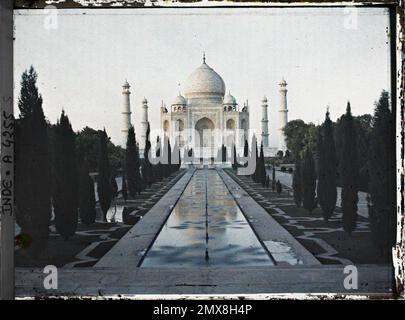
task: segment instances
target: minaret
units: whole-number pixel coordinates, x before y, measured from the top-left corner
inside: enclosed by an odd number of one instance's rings
[[[280,87],[279,91],[280,93],[280,99],[279,120],[279,145],[278,149],[283,151],[284,152],[286,151],[287,147],[286,148],[285,136],[283,132],[283,129],[286,125],[288,121],[287,118],[287,111],[288,113],[287,106],[287,84],[283,77],[283,80],[279,83]]]
[[[262,143],[264,148],[268,148],[269,144],[268,122],[268,110],[267,97],[263,97],[262,102],[262,112],[261,129],[262,133],[261,131]]]
[[[148,102],[146,98],[144,98],[142,102],[142,112],[141,127],[141,131],[140,140],[138,141],[140,150],[140,155],[143,156],[143,152],[145,147],[146,136],[148,125]]]
[[[122,147],[126,149],[126,147],[128,132],[131,126],[131,122],[130,99],[130,86],[126,79],[125,82],[122,87],[123,87],[122,96],[123,96],[122,105],[122,110],[121,115],[122,113],[123,126],[121,131],[123,140],[122,141]]]

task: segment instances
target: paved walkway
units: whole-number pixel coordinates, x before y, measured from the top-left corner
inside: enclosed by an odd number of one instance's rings
[[[283,265],[287,264],[294,265],[320,265],[321,263],[285,229],[270,215],[243,189],[226,173],[222,170],[219,170],[219,173],[229,190],[249,221],[254,231],[267,248],[278,265]]]
[[[123,297],[136,294],[138,298],[151,298],[143,295],[178,294],[188,294],[233,295],[236,300],[240,295],[257,294],[264,294],[261,298],[269,298],[268,294],[303,293],[325,294],[329,293],[350,294],[390,293],[389,283],[390,271],[386,266],[363,265],[358,267],[358,289],[348,290],[344,288],[344,279],[348,276],[344,272],[344,266],[299,266],[283,267],[275,266],[271,267],[229,268],[135,268],[131,269],[121,268],[95,268],[63,269],[59,270],[58,290],[45,290],[43,284],[45,275],[42,269],[16,269],[16,297],[28,296],[74,295],[100,296],[119,295]]]
[[[358,206],[358,214],[366,218],[368,218],[367,194],[368,193],[362,192],[358,192],[358,199],[359,197]],[[276,174],[276,180],[278,180],[284,185],[290,188],[292,188],[292,174],[290,174],[286,172],[276,171],[275,176]],[[337,187],[337,206],[340,207],[341,201],[341,187]],[[272,176],[272,169],[266,169],[267,173],[271,178]]]
[[[282,193],[279,195],[270,188],[264,188],[260,183],[254,183],[250,177],[244,176],[236,176],[232,170],[227,170],[227,173],[258,203],[273,217],[284,227],[318,259],[324,264],[334,264],[339,263],[344,265],[362,263],[385,263],[390,259],[385,255],[381,255],[375,247],[371,245],[371,238],[368,219],[361,216],[358,217],[355,230],[350,237],[344,232],[341,225],[342,215],[341,209],[337,208],[332,216],[326,224],[321,213],[318,209],[311,213],[301,208],[297,208],[289,191],[284,188]]]

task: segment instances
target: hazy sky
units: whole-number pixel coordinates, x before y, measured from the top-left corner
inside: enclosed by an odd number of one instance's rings
[[[177,9],[124,9],[56,10],[57,28],[50,28],[55,12],[17,10],[15,14],[15,96],[19,94],[21,73],[32,64],[38,72],[38,87],[43,96],[45,115],[54,123],[64,107],[76,131],[88,126],[98,129],[106,128],[114,143],[121,143],[121,87],[125,79],[131,84],[131,96],[132,122],[139,133],[141,100],[145,97],[149,100],[149,115],[152,129],[159,126],[161,99],[169,106],[180,89],[184,88],[187,76],[202,63],[202,52],[206,51],[207,63],[219,73],[240,105],[248,98],[250,106],[250,127],[259,129],[261,114],[260,101],[265,94],[269,100],[270,143],[275,146],[279,98],[278,85],[283,76],[288,84],[288,120],[300,118],[305,121],[322,122],[328,104],[333,121],[345,111],[347,100],[351,101],[353,114],[371,113],[382,89],[389,90],[389,77],[388,10],[381,8],[357,8],[357,13],[340,8],[271,8]]]

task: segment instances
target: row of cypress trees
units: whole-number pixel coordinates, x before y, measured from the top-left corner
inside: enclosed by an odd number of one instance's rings
[[[252,135],[251,150],[249,150],[249,145],[246,139],[244,143],[244,148],[243,155],[246,160],[249,156],[249,152],[253,157],[254,154],[255,160],[255,165],[256,163],[255,169],[251,177],[254,182],[261,183],[263,187],[266,185],[266,181],[267,175],[265,167],[265,163],[264,154],[263,144],[260,145],[260,154],[257,146],[257,141],[255,135]],[[234,144],[233,149],[233,153],[232,155],[233,159],[232,167],[235,171],[238,167],[238,163],[236,157],[236,148]],[[244,165],[246,167],[248,164],[247,160]]]
[[[327,111],[324,123],[318,129],[316,147],[305,139],[303,151],[295,155],[296,161],[293,179],[294,200],[297,206],[301,206],[310,211],[314,210],[319,203],[325,222],[332,217],[335,208],[337,197],[337,171],[339,166],[341,189],[342,227],[349,235],[355,230],[358,214],[359,169],[357,131],[356,122],[352,115],[350,103],[348,103],[345,114],[341,117],[338,123],[337,137],[331,120]],[[389,94],[384,90],[375,106],[370,137],[370,144],[367,162],[370,177],[369,186],[369,217],[371,231],[375,245],[382,251],[387,250],[395,243],[396,232],[395,145],[395,120],[389,105]],[[340,140],[342,144],[341,154],[336,155],[335,138]],[[313,156],[317,158],[316,163]]]
[[[304,140],[304,147],[302,152],[296,157],[296,169],[293,176],[293,181],[294,199],[297,205],[302,206],[310,212],[314,210],[319,204],[325,221],[328,221],[333,214],[336,205],[337,195],[337,168],[338,158],[336,154],[333,124],[327,111],[324,123],[317,130],[317,134],[316,145],[313,144],[307,136]],[[340,125],[342,129],[338,131],[342,134],[342,153],[339,160],[340,165],[342,192],[342,209],[343,213],[342,224],[344,229],[347,233],[351,234],[355,228],[357,217],[358,188],[357,184],[359,171],[357,161],[357,155],[356,130],[354,121],[351,111],[350,103],[348,103],[346,112],[341,118]],[[313,159],[316,154],[317,162]]]
[[[226,162],[227,160],[227,149],[225,145],[223,143],[219,149],[218,148],[217,159],[218,159],[222,162]]]
[[[244,143],[244,148],[243,155],[246,160],[250,154],[254,154],[255,158],[255,165],[256,163],[255,169],[251,177],[254,182],[261,183],[263,187],[266,185],[267,174],[266,172],[264,154],[263,144],[260,145],[260,154],[257,146],[257,141],[255,135],[252,135],[251,150],[249,150],[249,145],[246,139]],[[238,163],[236,157],[236,148],[234,144],[232,156],[233,158],[232,168],[237,171]],[[244,165],[246,167],[248,164],[247,160]]]
[[[87,224],[94,221],[95,215],[94,185],[89,175],[86,163],[79,163],[76,155],[75,136],[68,118],[64,111],[55,125],[47,123],[42,107],[42,98],[38,91],[37,84],[37,74],[32,66],[22,74],[20,95],[18,105],[20,112],[19,119],[15,120],[16,146],[15,150],[16,164],[16,219],[22,233],[31,239],[31,252],[38,253],[45,245],[49,232],[49,226],[52,216],[52,206],[55,219],[55,226],[58,233],[65,239],[71,237],[76,230],[78,221],[79,209],[82,222]]]
[[[157,143],[156,158],[162,156],[164,160],[161,164],[160,160],[157,165],[159,169],[159,177],[168,177],[174,172],[180,169],[181,165],[181,157],[180,148],[176,142],[174,146],[172,151],[170,140],[167,136],[164,136],[163,143],[163,148],[160,143]],[[185,152],[188,156],[190,150]],[[157,137],[157,142],[161,140]],[[191,153],[193,152],[191,149]]]
[[[148,124],[146,135],[143,164],[140,160],[139,145],[136,140],[134,127],[129,128],[125,154],[125,163],[123,175],[123,185],[122,190],[123,198],[127,201],[128,195],[133,198],[147,187],[160,178],[169,176],[174,172],[180,169],[181,163],[181,159],[180,150],[176,143],[172,152],[172,150],[169,138],[165,136],[163,150],[161,145],[159,135],[157,138],[155,155],[158,159],[162,155],[165,160],[163,164],[159,161],[155,166],[150,162],[149,155],[151,149],[150,134],[150,125]]]

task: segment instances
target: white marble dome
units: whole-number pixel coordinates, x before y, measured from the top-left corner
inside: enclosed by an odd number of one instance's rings
[[[223,104],[226,105],[235,105],[237,104],[236,101],[235,97],[233,96],[229,93],[224,97]]]
[[[181,105],[183,106],[187,104],[186,100],[180,93],[174,100],[172,104],[173,105]]]
[[[221,76],[217,73],[210,67],[204,61],[202,65],[192,72],[187,81],[186,84],[185,94],[187,98],[211,97],[223,97],[225,93],[225,84]]]

